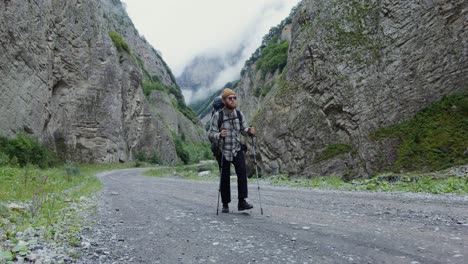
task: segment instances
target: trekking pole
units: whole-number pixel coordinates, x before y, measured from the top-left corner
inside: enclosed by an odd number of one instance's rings
[[[259,201],[261,213],[262,216],[263,214],[263,210],[261,201],[260,188],[258,174],[258,166],[256,158],[256,144],[254,142],[254,137],[252,137],[253,152],[254,156],[254,162],[256,171],[256,175],[258,191]]]
[[[220,163],[220,176],[218,193],[217,210],[216,215],[219,215],[219,205],[221,193],[221,189],[222,171],[224,155],[224,137],[223,140],[221,151],[222,153]]]

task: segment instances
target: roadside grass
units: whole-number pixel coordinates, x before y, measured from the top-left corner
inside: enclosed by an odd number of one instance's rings
[[[197,164],[191,165],[169,166],[158,166],[154,168],[143,173],[143,174],[147,176],[158,177],[175,177],[187,179],[198,180],[217,180],[219,176],[219,172],[218,167],[216,162],[204,162]]]
[[[303,178],[289,177],[286,175],[277,175],[265,178],[268,183],[274,185],[300,187],[309,187],[323,189],[348,190],[353,191],[370,191],[393,192],[409,192],[420,193],[443,194],[447,193],[462,194],[468,194],[468,175],[462,176],[451,175],[448,173],[415,173],[395,174],[388,173],[381,174],[369,179],[357,179],[347,182],[343,178],[338,176],[310,178]]]
[[[82,165],[66,164],[59,167],[42,169],[37,166],[28,165],[22,168],[5,166],[0,168],[0,244],[6,251],[0,253],[6,254],[10,253],[14,258],[19,253],[14,251],[14,247],[19,241],[16,235],[30,228],[42,230],[39,240],[57,239],[57,235],[64,237],[66,242],[71,246],[79,246],[79,232],[85,221],[81,215],[75,212],[81,207],[82,200],[92,200],[91,196],[100,190],[102,186],[96,175],[100,171],[133,167],[134,164],[104,164]],[[61,223],[66,219],[66,224]]]
[[[416,172],[408,173],[383,173],[375,176],[369,179],[355,179],[351,181],[347,181],[339,176],[333,176],[309,178],[296,176],[292,177],[283,174],[267,176],[261,178],[262,182],[271,185],[278,186],[303,187],[334,190],[365,191],[396,192],[408,192],[421,193],[442,194],[451,193],[463,195],[468,193],[468,175],[461,173],[456,173],[448,169],[443,171],[427,173],[420,173]],[[145,172],[144,175],[155,177],[174,177],[195,180],[206,180],[215,181],[219,179],[219,172],[216,162],[211,163],[204,163],[192,165],[172,166],[158,166]],[[460,170],[468,170],[461,165]],[[200,172],[209,172],[205,174],[200,174]]]

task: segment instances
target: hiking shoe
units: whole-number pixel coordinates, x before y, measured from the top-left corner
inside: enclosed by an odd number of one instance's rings
[[[222,209],[222,213],[229,213],[229,209],[228,205],[223,205]]]
[[[238,207],[238,211],[241,211],[251,209],[253,208],[253,205],[249,204],[247,201],[243,200],[239,200]]]

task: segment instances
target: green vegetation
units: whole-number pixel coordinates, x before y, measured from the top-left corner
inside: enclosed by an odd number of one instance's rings
[[[286,175],[275,175],[263,178],[264,182],[268,184],[286,186],[342,190],[359,191],[407,192],[441,194],[445,193],[468,194],[468,178],[457,176],[453,173],[446,171],[424,174],[381,174],[369,179],[355,179],[351,181],[346,181],[343,177],[335,176],[311,178],[297,177],[289,177]],[[216,161],[211,163],[170,167],[157,167],[144,173],[146,176],[163,177],[178,177],[195,180],[217,180],[219,173]],[[203,171],[210,171],[205,175],[199,175]]]
[[[137,164],[136,167],[140,167],[142,162],[146,162],[150,164],[157,164],[162,165],[163,163],[162,159],[160,157],[159,153],[155,148],[151,153],[139,152],[135,155],[135,159],[137,160]]]
[[[254,96],[257,97],[262,97],[266,96],[273,87],[275,83],[274,82],[270,82],[269,84],[263,86],[259,86],[255,88],[254,92]]]
[[[29,165],[22,168],[6,166],[0,166],[0,245],[8,245],[1,240],[6,240],[14,244],[18,243],[17,234],[31,227],[37,230],[38,239],[45,240],[52,240],[56,243],[60,242],[72,245],[79,245],[81,228],[86,221],[85,216],[77,212],[81,208],[88,213],[92,211],[91,204],[83,203],[83,200],[89,200],[91,195],[101,189],[101,183],[94,174],[100,171],[128,167],[128,165],[122,164],[88,165],[75,165],[68,162],[65,166],[46,169],[41,169],[36,166]],[[15,247],[0,248],[0,253],[11,259],[25,254],[29,250],[27,246],[17,244]],[[56,236],[57,232],[61,236]]]
[[[256,66],[258,70],[262,71],[263,74],[275,72],[277,70],[282,71],[287,63],[289,43],[286,41],[278,42],[278,38],[272,38],[268,43],[264,49],[262,50],[261,55],[257,62]]]
[[[175,167],[157,167],[154,169],[144,172],[144,175],[156,177],[181,177],[186,179],[199,180],[218,180],[219,170],[216,162],[211,163],[179,166]],[[209,171],[209,174],[202,176],[198,174],[203,171]]]
[[[211,150],[211,146],[209,143],[193,144],[187,143],[184,145],[184,149],[188,152],[189,156],[189,162],[190,164],[194,164],[198,163],[203,160],[209,160],[214,159]]]
[[[412,119],[402,123],[390,127],[377,130],[371,136],[374,140],[379,140],[387,138],[398,138],[400,142],[397,150],[398,156],[393,168],[389,168],[394,171],[429,171],[441,169],[460,164],[464,164],[468,163],[468,158],[464,153],[468,148],[468,96],[465,94],[445,97],[440,101],[432,104],[420,112]]]
[[[326,148],[317,158],[316,160],[319,161],[330,159],[341,154],[352,152],[353,152],[353,148],[351,146],[344,144],[331,144],[326,147]]]
[[[152,92],[156,90],[159,91],[169,92],[169,88],[162,84],[163,83],[152,81],[143,81],[142,85],[143,91],[146,97],[149,97]]]
[[[259,59],[261,54],[267,45],[269,43],[273,40],[271,39],[276,39],[275,43],[280,37],[282,32],[286,25],[291,24],[293,16],[296,14],[297,8],[299,4],[297,6],[293,7],[288,17],[281,21],[281,23],[276,26],[272,27],[269,31],[262,39],[262,43],[259,48],[256,49],[251,56],[245,63],[243,68],[241,72],[241,76],[243,76],[245,72],[245,70],[253,64]]]
[[[120,34],[114,31],[112,31],[108,33],[114,45],[117,49],[120,52],[124,51],[128,53],[128,54],[132,54],[131,53],[130,49],[127,43],[122,37]]]
[[[270,184],[277,185],[318,188],[325,189],[352,190],[357,191],[374,191],[395,192],[399,191],[408,192],[425,193],[440,194],[445,193],[468,194],[468,177],[457,177],[417,174],[389,175],[382,175],[376,176],[370,179],[357,179],[350,181],[345,181],[342,177],[336,176],[312,178],[313,179],[303,178],[290,178],[285,175],[277,175],[269,177],[266,179]]]
[[[326,3],[321,3],[316,9],[315,13],[311,16],[304,14],[300,20],[305,24],[301,28],[307,36],[307,40],[296,54],[296,58],[301,57],[305,49],[310,49],[309,53],[315,48],[319,48],[317,54],[310,54],[309,71],[320,78],[327,77],[329,73],[322,72],[320,67],[317,64],[314,56],[323,57],[321,60],[335,58],[341,62],[353,67],[360,67],[378,62],[382,56],[382,51],[389,39],[381,34],[382,28],[379,24],[379,20],[381,8],[378,2],[370,0],[333,0]],[[330,51],[334,52],[333,56],[328,56]]]
[[[184,164],[188,164],[190,161],[190,155],[187,150],[183,147],[183,143],[181,138],[175,135],[174,140],[177,156],[181,159]]]
[[[209,143],[204,143],[198,144],[187,141],[184,136],[179,136],[172,132],[173,140],[175,145],[177,156],[179,157],[183,164],[194,164],[199,162],[203,160],[207,160],[212,159],[212,156]],[[135,154],[136,163],[135,167],[139,167],[143,165],[143,163],[162,165],[167,164],[162,160],[158,151],[155,149],[150,152],[144,152],[142,151]]]
[[[134,56],[135,60],[138,65],[141,68],[144,75],[144,79],[153,81],[158,82],[160,82],[159,78],[156,76],[151,76],[149,72],[148,72],[144,66],[144,63],[142,59],[137,55]]]
[[[174,107],[185,116],[194,124],[198,124],[199,120],[193,110],[186,105],[183,97],[182,93],[178,87],[172,86],[167,86],[158,81],[156,77],[154,77],[149,81],[143,81],[142,85],[145,96],[149,97],[152,91],[156,90],[163,91],[170,94],[174,95],[175,99],[173,103]]]
[[[0,166],[9,164],[14,166],[18,165],[22,167],[26,166],[27,164],[31,164],[36,165],[42,168],[46,168],[54,165],[58,163],[58,159],[54,153],[50,151],[42,144],[36,139],[26,135],[20,134],[13,138],[10,139],[0,135]]]
[[[210,147],[209,143],[204,143],[198,144],[191,142],[187,141],[183,134],[180,136],[173,133],[173,138],[176,150],[177,155],[182,161],[184,165],[190,164],[194,164],[199,162],[202,160],[212,159]]]
[[[319,20],[325,29],[327,34],[325,38],[334,45],[336,49],[345,54],[349,54],[351,59],[355,62],[369,64],[378,61],[381,56],[380,51],[383,43],[379,36],[378,32],[380,29],[378,26],[379,8],[378,4],[370,0],[363,1],[359,0],[344,1],[339,0],[334,2],[334,7],[331,14],[332,18]]]
[[[79,199],[82,196],[87,196],[101,189],[101,183],[95,176],[96,172],[107,170],[121,168],[128,168],[129,164],[107,164],[85,165],[76,165],[68,163],[63,166],[54,168],[45,169],[41,169],[36,166],[29,165],[22,168],[6,166],[0,167],[0,203],[11,202],[17,202],[24,203],[28,206],[25,211],[21,211],[20,218],[14,221],[21,220],[21,224],[25,225],[36,224],[43,224],[47,222],[56,221],[60,217],[57,213],[71,201]],[[0,215],[2,217],[8,217],[10,216]]]

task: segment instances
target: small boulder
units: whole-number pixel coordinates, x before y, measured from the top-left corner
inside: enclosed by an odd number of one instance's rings
[[[210,171],[201,171],[203,172],[199,172],[198,175],[201,176],[208,176],[210,173]]]
[[[22,212],[26,210],[26,207],[22,205],[15,203],[10,203],[5,206],[9,209],[9,210],[14,211]]]

